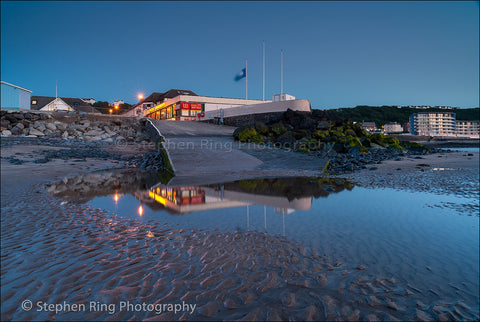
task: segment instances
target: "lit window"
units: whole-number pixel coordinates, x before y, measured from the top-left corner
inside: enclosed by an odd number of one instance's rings
[[[36,100],[32,100],[32,105],[36,105],[37,103],[37,101]]]

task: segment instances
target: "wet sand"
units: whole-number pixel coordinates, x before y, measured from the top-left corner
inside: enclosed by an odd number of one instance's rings
[[[117,163],[92,159],[72,165],[64,160],[54,160],[44,164],[25,163],[13,166],[2,159],[1,167],[1,233],[2,248],[1,287],[1,320],[212,320],[345,320],[478,320],[478,308],[470,308],[461,301],[445,303],[440,299],[426,301],[425,295],[413,285],[399,283],[394,276],[374,276],[363,263],[343,263],[329,259],[336,254],[324,254],[282,237],[256,232],[221,233],[217,231],[188,230],[155,222],[147,223],[117,218],[107,211],[70,203],[51,197],[45,190],[45,184],[68,176],[121,166]],[[351,175],[364,186],[391,186],[408,189],[423,189],[429,179],[428,187],[449,190],[457,175],[463,175],[469,180],[478,179],[478,154],[472,158],[451,154],[440,159],[436,154],[421,159],[383,162],[376,170],[366,170]],[[118,304],[114,312],[89,310],[89,302],[113,304],[128,300],[134,303],[160,304],[185,302],[196,305],[194,312],[157,314],[152,311],[119,311]],[[27,299],[33,302],[87,304],[87,310],[79,312],[42,312],[21,310],[21,302]],[[2,156],[40,148],[16,145],[2,149]],[[421,171],[417,164],[428,164],[432,167],[455,168],[451,170]],[[459,182],[452,193],[469,193],[479,185],[463,188]],[[126,155],[140,152],[135,146],[122,150]]]

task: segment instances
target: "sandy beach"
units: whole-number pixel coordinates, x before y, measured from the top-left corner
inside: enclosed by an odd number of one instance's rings
[[[34,160],[34,151],[42,149],[62,149],[62,147],[22,145],[2,145],[1,180],[2,289],[1,320],[207,320],[211,319],[270,320],[407,320],[478,320],[478,307],[468,307],[460,301],[446,303],[439,299],[425,303],[425,296],[413,286],[396,281],[394,277],[380,277],[371,274],[364,263],[344,263],[331,259],[336,254],[325,254],[286,238],[253,231],[229,233],[180,228],[156,222],[146,223],[120,218],[105,210],[63,201],[53,197],[45,191],[45,184],[75,175],[123,166],[121,161],[86,158],[83,162],[57,159],[41,164],[32,163],[10,164],[5,158],[16,154],[25,161]],[[457,195],[478,193],[478,153],[451,152],[382,162],[374,167],[343,176],[365,187],[390,187],[415,191],[430,191]],[[124,155],[133,155],[153,151],[153,146],[129,144],[121,147],[110,145],[101,148]],[[44,304],[75,303],[81,308],[70,307],[68,311],[37,310],[39,301]],[[164,303],[192,305],[193,309],[176,312],[169,311]],[[120,311],[118,304],[126,301],[151,305],[137,310],[135,306]],[[293,176],[302,175],[302,168],[288,173]],[[27,299],[34,307],[21,308]],[[478,204],[470,211],[478,216]],[[114,304],[99,308],[96,304]]]

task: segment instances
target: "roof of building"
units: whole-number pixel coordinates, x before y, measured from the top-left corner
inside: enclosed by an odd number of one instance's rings
[[[188,90],[176,89],[171,89],[164,93],[156,92],[154,92],[144,99],[132,107],[132,109],[138,106],[143,103],[148,102],[156,103],[161,102],[162,102],[166,99],[173,98],[182,95],[198,96],[197,94],[192,91]]]
[[[154,103],[163,101],[164,99],[173,98],[182,95],[184,95],[199,96],[193,92],[189,90],[171,89],[164,93],[155,92],[150,95],[142,101],[137,104],[138,105],[145,102],[154,102]]]
[[[70,106],[73,110],[86,113],[101,113],[90,105],[81,99],[77,98],[68,98],[60,97],[64,102]],[[55,97],[39,96],[31,96],[31,102],[35,100],[38,102],[35,104],[31,104],[31,110],[39,110],[54,100],[55,100]]]
[[[32,91],[16,85],[3,81],[0,81],[0,83],[7,85],[23,90],[31,93]]]

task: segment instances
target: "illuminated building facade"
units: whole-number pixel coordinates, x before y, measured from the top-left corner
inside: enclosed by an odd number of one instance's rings
[[[128,111],[125,115],[138,116],[145,116],[160,120],[192,120],[206,118],[212,118],[218,114],[218,111],[240,106],[257,104],[271,102],[269,101],[240,99],[217,97],[200,96],[189,90],[184,90],[172,89],[164,93],[160,93],[156,92],[151,94],[134,107],[132,110]]]
[[[456,117],[455,113],[443,113],[436,112],[432,113],[415,113],[410,116],[410,130],[411,134],[417,135],[438,136],[451,136],[456,134]]]

